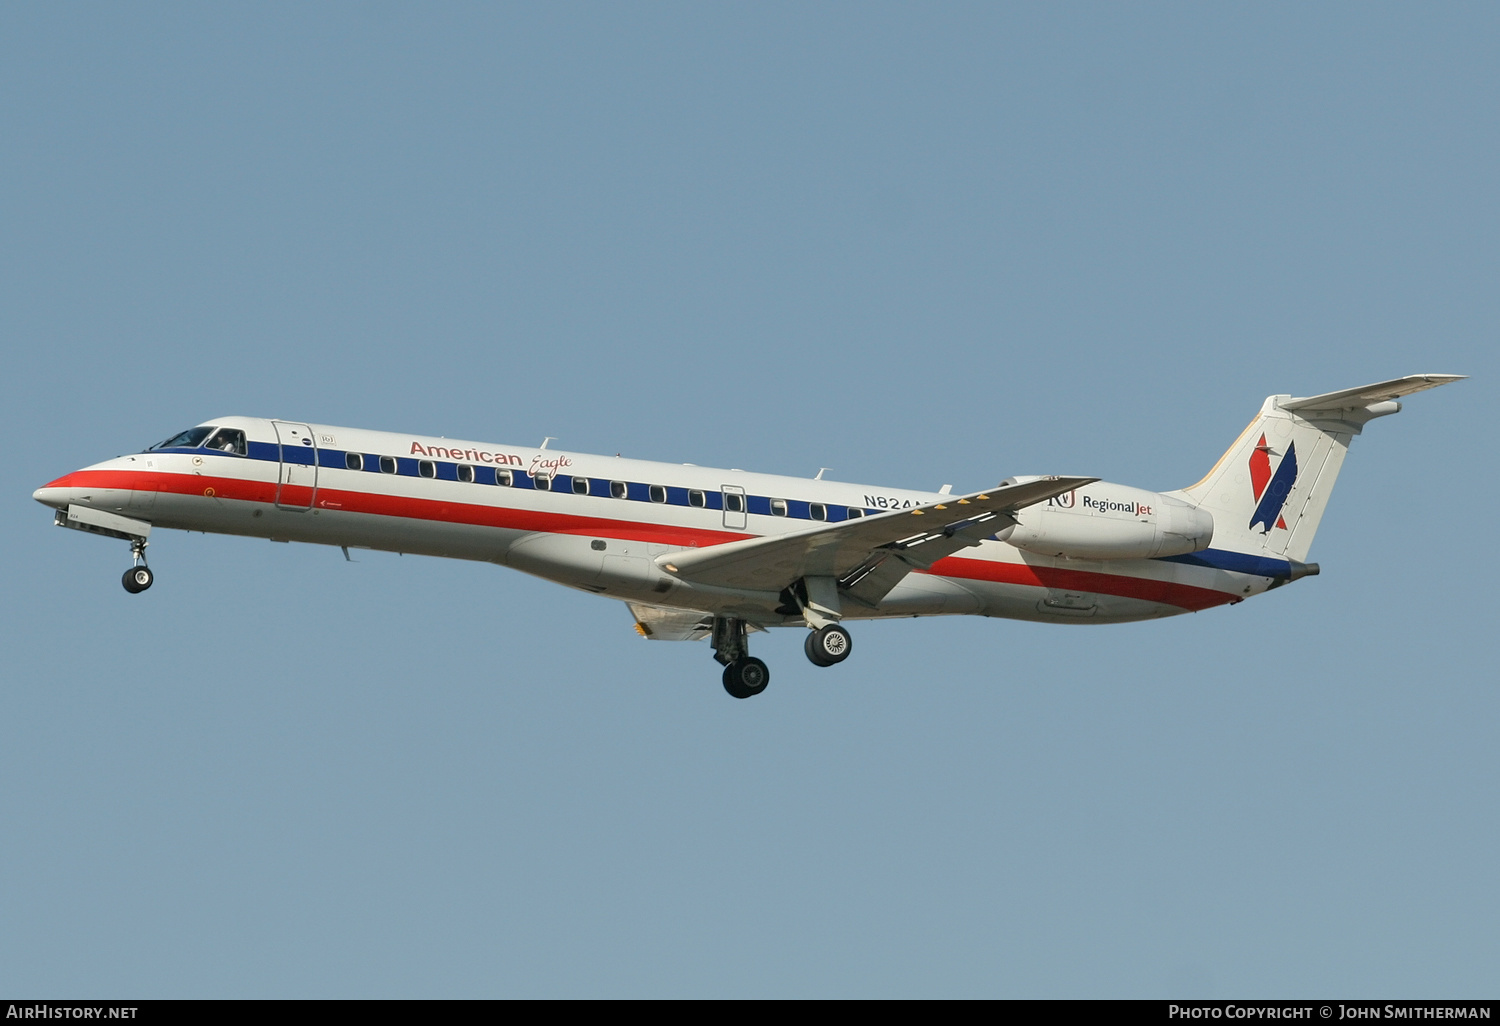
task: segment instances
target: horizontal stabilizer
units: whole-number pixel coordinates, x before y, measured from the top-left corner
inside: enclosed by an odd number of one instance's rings
[[[1440,386],[1467,377],[1463,375],[1430,374],[1426,375],[1412,375],[1360,387],[1327,393],[1311,397],[1286,400],[1279,403],[1280,409],[1296,411],[1311,411],[1352,409],[1366,406],[1378,402],[1396,399],[1406,395]]]

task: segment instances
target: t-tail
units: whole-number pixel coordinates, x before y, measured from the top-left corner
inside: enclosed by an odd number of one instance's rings
[[[1463,375],[1414,375],[1302,399],[1284,395],[1268,397],[1257,416],[1202,481],[1177,493],[1214,516],[1213,548],[1292,561],[1294,566],[1305,562],[1350,443],[1370,420],[1401,411],[1400,397],[1462,379]]]

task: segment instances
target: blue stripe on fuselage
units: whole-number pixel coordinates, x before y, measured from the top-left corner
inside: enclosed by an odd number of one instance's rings
[[[1158,557],[1158,561],[1173,562],[1271,578],[1290,577],[1291,568],[1290,561],[1210,548],[1195,553],[1165,557]]]
[[[287,445],[285,449],[288,462],[334,470],[348,470],[347,457],[351,450]],[[246,455],[201,448],[177,448],[153,451],[256,460],[277,463],[282,461],[282,446],[276,443],[249,441]],[[434,463],[436,479],[457,482],[457,461],[421,460],[399,456],[393,458],[398,469],[395,476],[422,477],[419,467],[420,462]],[[722,493],[717,490],[704,490],[704,506],[693,506],[688,488],[665,484],[667,505],[718,511],[723,509]],[[827,523],[849,520],[849,509],[861,509],[866,517],[889,511],[824,503]],[[626,501],[650,502],[650,483],[626,482]],[[747,513],[771,516],[771,496],[747,495]],[[809,501],[786,499],[788,519],[812,520]],[[496,469],[481,464],[474,466],[474,484],[497,486]],[[556,475],[549,482],[551,491],[586,496],[572,491],[572,475]],[[610,498],[610,481],[591,478],[587,497]],[[511,488],[535,489],[535,480],[523,471],[511,470]],[[380,473],[380,454],[360,453],[363,473]]]

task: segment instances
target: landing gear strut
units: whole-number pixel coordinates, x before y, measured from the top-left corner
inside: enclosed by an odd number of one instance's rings
[[[769,670],[762,660],[748,655],[747,626],[743,620],[725,617],[714,617],[711,643],[715,653],[714,658],[724,666],[723,685],[727,693],[738,699],[749,698],[764,691],[769,682]]]
[[[831,666],[843,661],[851,652],[852,640],[847,630],[836,624],[829,624],[808,633],[804,645],[804,651],[810,661],[821,667]]]
[[[154,575],[146,564],[145,555],[146,540],[142,538],[131,538],[131,552],[134,565],[123,574],[122,583],[126,591],[132,594],[137,594],[149,588],[154,580]]]

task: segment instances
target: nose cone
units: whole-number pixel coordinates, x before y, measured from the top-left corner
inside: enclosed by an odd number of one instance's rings
[[[67,478],[63,478],[37,489],[33,493],[33,499],[49,507],[60,509],[65,508],[76,494],[76,489],[68,487],[65,482]]]
[[[33,498],[44,505],[57,509],[64,509],[71,504],[89,505],[101,482],[92,479],[91,468],[87,468],[63,476],[33,491]]]
[[[135,466],[136,456],[120,457],[73,471],[35,490],[32,498],[45,505],[57,509],[63,509],[70,505],[105,506],[118,509],[129,503],[131,493],[140,487],[140,473]]]

